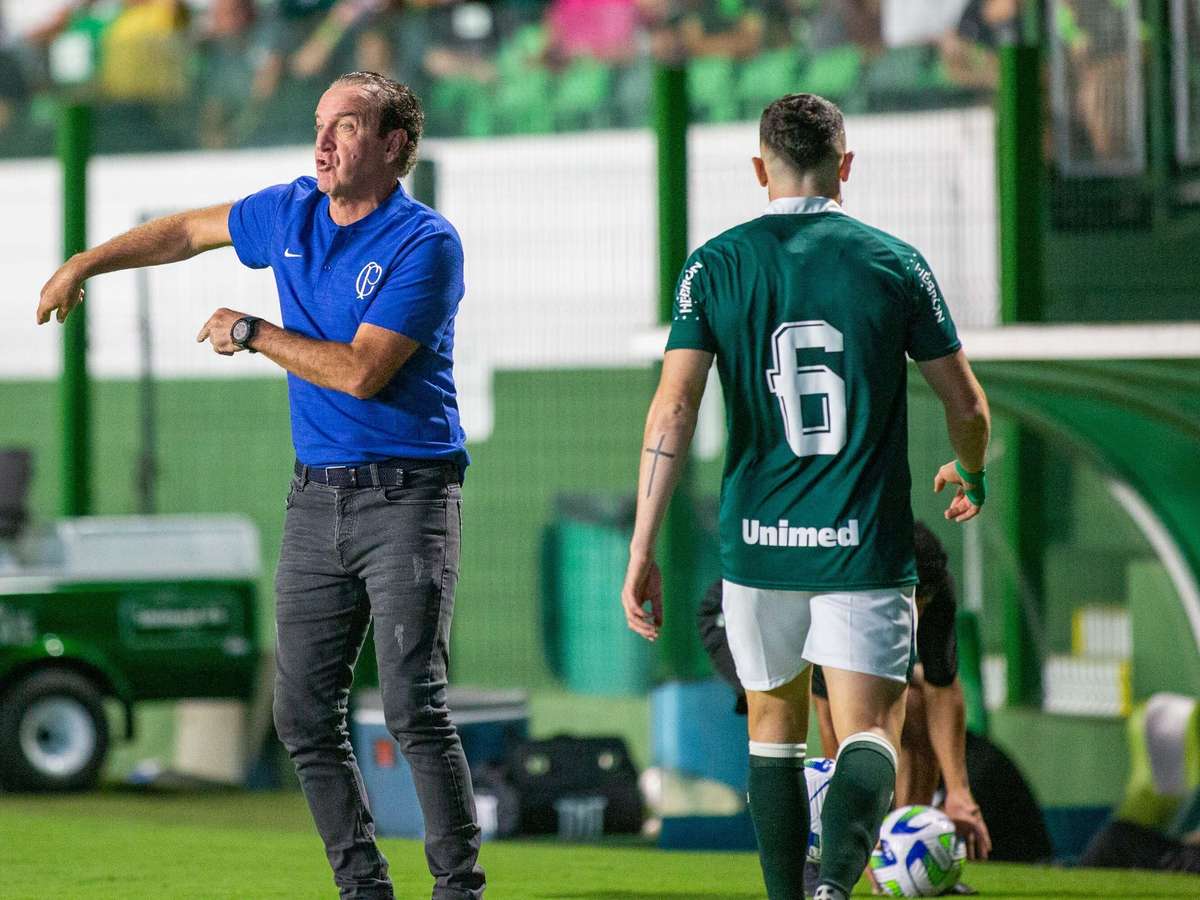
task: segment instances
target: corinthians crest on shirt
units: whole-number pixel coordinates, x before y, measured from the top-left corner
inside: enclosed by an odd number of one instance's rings
[[[781,519],[775,524],[762,524],[758,519],[742,519],[742,540],[748,545],[788,548],[815,548],[856,547],[860,545],[859,520],[849,519],[844,526],[800,526],[793,525],[786,519]]]
[[[363,300],[371,296],[383,275],[383,269],[376,261],[370,261],[360,270],[355,283],[356,296],[358,300]]]

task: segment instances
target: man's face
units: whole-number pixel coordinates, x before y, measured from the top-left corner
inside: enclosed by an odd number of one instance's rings
[[[398,131],[384,137],[380,136],[375,112],[365,94],[366,89],[355,85],[340,85],[332,88],[323,95],[316,109],[315,161],[318,189],[332,197],[349,197],[387,178],[392,169],[398,147],[403,145],[403,132]]]

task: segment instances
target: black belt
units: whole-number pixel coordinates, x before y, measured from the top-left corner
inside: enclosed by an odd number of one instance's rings
[[[311,482],[338,487],[399,487],[405,485],[405,473],[433,469],[451,470],[454,466],[446,461],[429,459],[392,459],[383,461],[355,466],[341,466],[319,467],[307,466],[296,460],[293,470],[302,483]]]

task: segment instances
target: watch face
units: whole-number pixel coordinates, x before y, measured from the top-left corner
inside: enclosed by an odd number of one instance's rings
[[[245,341],[248,335],[249,325],[245,320],[238,320],[231,330],[231,339],[236,343],[241,343]]]

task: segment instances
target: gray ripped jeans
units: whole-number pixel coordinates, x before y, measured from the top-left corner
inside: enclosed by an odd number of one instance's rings
[[[434,879],[433,900],[476,900],[483,895],[485,877],[477,862],[480,843],[469,769],[446,704],[448,645],[459,558],[461,498],[457,469],[450,465],[405,471],[403,487],[335,487],[295,477],[291,487],[276,582],[277,654],[274,717],[277,733],[290,754],[326,851],[341,898],[360,900],[394,897],[386,860],[375,844],[373,821],[347,727],[347,705],[355,662],[372,618],[385,720],[410,765],[426,826],[426,859]]]

